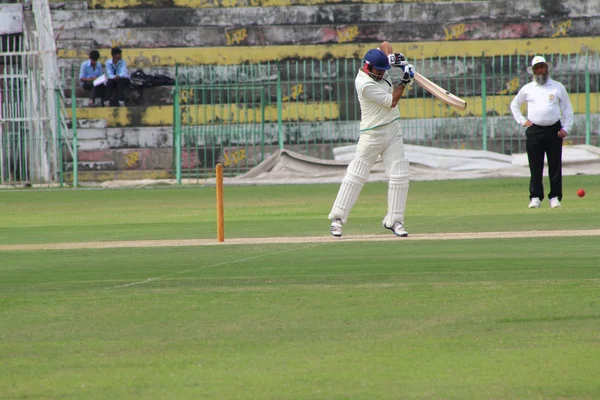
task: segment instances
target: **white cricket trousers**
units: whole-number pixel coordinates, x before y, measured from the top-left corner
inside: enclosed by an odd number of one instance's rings
[[[384,223],[389,227],[396,221],[403,222],[406,199],[408,188],[408,162],[405,158],[402,136],[399,119],[393,122],[369,131],[362,132],[358,142],[355,157],[348,167],[347,171],[329,216],[330,219],[339,218],[345,224],[349,214],[360,193],[364,184],[368,179],[372,166],[380,154],[390,181],[388,200],[388,213],[384,219]]]
[[[386,169],[386,174],[390,176],[390,169],[396,162],[405,159],[402,134],[399,119],[383,126],[367,131],[361,133],[356,150],[355,159],[363,161],[369,165],[369,171],[379,155],[381,155],[383,161]]]

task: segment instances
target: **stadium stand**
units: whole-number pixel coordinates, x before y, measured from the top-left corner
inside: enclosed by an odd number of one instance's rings
[[[600,6],[578,0],[540,2],[536,0],[505,1],[393,1],[256,0],[89,0],[85,1],[53,1],[52,18],[58,47],[59,65],[66,78],[87,58],[90,49],[99,49],[102,63],[110,56],[110,47],[121,46],[131,74],[140,68],[146,74],[175,78],[176,65],[233,64],[294,60],[360,59],[365,51],[384,40],[392,41],[396,49],[415,59],[462,56],[479,58],[484,52],[487,57],[542,52],[548,54],[569,54],[587,49],[595,53],[599,48]],[[81,89],[76,89],[77,115],[80,121],[80,179],[172,177],[172,143],[173,99],[171,86],[135,87],[129,92],[125,108],[85,108],[85,95]],[[494,68],[489,58],[482,61],[483,68]],[[71,81],[65,80],[65,93],[70,96]],[[514,93],[514,89],[503,94],[508,100]],[[572,93],[582,93],[578,88],[569,88]],[[457,93],[463,96],[478,95],[474,93]]]

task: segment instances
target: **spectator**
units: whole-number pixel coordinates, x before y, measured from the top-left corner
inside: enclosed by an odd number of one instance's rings
[[[96,98],[100,98],[101,105],[104,106],[105,85],[94,86],[93,81],[103,74],[102,64],[98,60],[100,56],[99,52],[96,50],[92,50],[89,54],[89,59],[81,64],[79,78],[81,86],[85,89],[91,91],[90,98],[88,102],[88,106],[94,106]]]
[[[122,58],[122,50],[115,46],[111,51],[112,58],[106,61],[106,71],[108,80],[107,87],[107,97],[109,98],[110,106],[124,106],[125,90],[130,84],[130,77],[127,68],[126,63]]]

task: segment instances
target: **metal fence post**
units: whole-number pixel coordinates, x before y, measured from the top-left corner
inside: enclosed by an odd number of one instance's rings
[[[485,53],[482,53],[482,64],[484,67],[482,68],[481,83],[482,108],[482,149],[487,152],[487,114],[486,93],[487,89],[486,88],[486,84],[485,61]]]
[[[4,184],[4,146],[4,121],[1,121],[0,124],[0,184]],[[3,101],[2,96],[2,90],[0,90],[0,121],[3,117],[4,107],[2,101]],[[0,40],[0,50],[2,50],[2,44]]]
[[[281,74],[280,69],[279,60],[277,60],[277,101],[278,135],[278,145],[281,150],[284,148],[283,141],[283,134],[282,113],[282,97],[281,78]]]
[[[262,87],[260,92],[260,96],[261,118],[261,162],[264,161],[265,157],[265,153],[264,149],[265,143],[265,94],[265,89],[266,88]]]
[[[181,185],[181,171],[182,167],[181,152],[181,121],[180,98],[180,94],[179,81],[177,71],[177,65],[176,68],[176,79],[174,93],[174,120],[173,143],[175,150],[175,158],[176,180],[178,185]]]
[[[78,150],[77,127],[77,123],[76,90],[74,69],[72,66],[71,73],[71,99],[72,119],[73,149],[73,187],[77,189],[78,183]]]
[[[57,165],[60,185],[61,189],[64,185],[63,166],[62,141],[61,120],[60,107],[55,107],[56,137],[55,145],[57,146]],[[56,104],[60,104],[60,92],[58,89],[54,89],[55,99]]]
[[[591,116],[590,93],[590,82],[589,59],[589,54],[586,50],[586,59],[585,82],[585,88],[586,110],[586,134],[585,141],[586,145],[590,145],[591,133]]]

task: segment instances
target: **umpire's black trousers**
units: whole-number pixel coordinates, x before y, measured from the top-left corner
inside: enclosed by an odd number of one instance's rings
[[[530,199],[536,197],[541,200],[544,199],[543,177],[544,161],[544,156],[547,155],[550,183],[550,189],[549,198],[557,197],[562,201],[562,149],[563,139],[557,136],[562,127],[560,120],[551,126],[539,126],[534,124],[526,129],[526,148],[528,156],[530,172]]]

